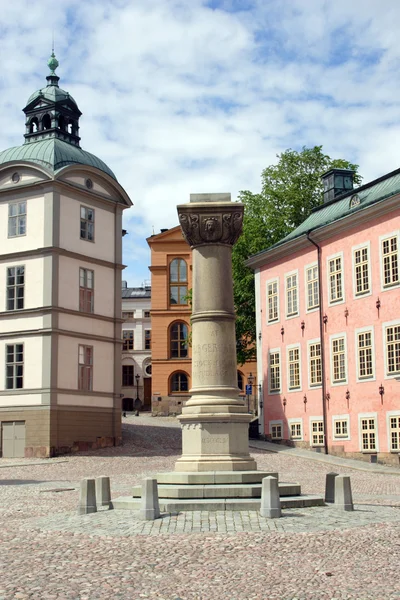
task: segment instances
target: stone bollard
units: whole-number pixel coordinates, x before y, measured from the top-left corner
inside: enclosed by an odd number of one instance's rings
[[[78,514],[82,515],[97,512],[96,499],[95,479],[87,478],[81,480],[80,487],[80,495],[78,509]]]
[[[113,507],[111,499],[110,482],[110,478],[105,476],[101,476],[96,478],[95,484],[96,490],[96,499],[97,507],[107,507],[111,510]]]
[[[142,520],[152,520],[156,519],[160,517],[160,513],[158,497],[157,480],[155,479],[147,478],[142,481],[142,486],[141,505],[139,513],[139,518]]]
[[[326,474],[325,495],[325,502],[330,503],[334,503],[335,501],[335,479],[338,475],[337,473],[331,472]]]
[[[270,476],[263,478],[262,483],[261,498],[260,515],[267,518],[277,518],[281,517],[281,506],[279,494],[278,479]]]
[[[338,475],[335,479],[335,507],[340,508],[346,511],[354,511],[352,496],[351,487],[350,476],[342,475]]]

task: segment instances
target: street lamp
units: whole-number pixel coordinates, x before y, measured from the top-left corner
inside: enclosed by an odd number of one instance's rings
[[[138,374],[137,373],[135,377],[136,381],[137,391],[136,402],[139,401],[140,403],[139,392],[139,385],[140,375]]]
[[[247,392],[247,398],[248,412],[250,412],[250,396],[252,393],[252,385],[254,384],[255,378],[250,371],[248,378],[247,379],[247,384],[248,384],[246,392]]]

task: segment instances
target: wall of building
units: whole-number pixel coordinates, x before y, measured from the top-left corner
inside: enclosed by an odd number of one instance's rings
[[[335,235],[321,241],[321,276],[323,295],[322,314],[328,318],[323,328],[323,341],[325,356],[325,401],[322,385],[312,386],[310,380],[309,344],[320,341],[320,313],[318,308],[308,312],[306,302],[306,268],[317,262],[317,249],[311,245],[262,267],[260,277],[262,349],[262,363],[264,367],[264,424],[266,437],[271,437],[275,425],[282,424],[282,438],[294,444],[323,450],[323,445],[313,445],[312,422],[323,419],[323,401],[326,408],[329,452],[371,460],[371,455],[377,455],[378,460],[398,464],[398,450],[391,452],[389,420],[392,415],[400,416],[399,395],[399,383],[388,373],[386,363],[385,328],[389,323],[400,324],[400,285],[384,288],[382,277],[382,237],[395,233],[400,241],[400,217],[397,210],[346,230],[338,230]],[[355,294],[354,251],[362,247],[368,247],[370,291],[361,295]],[[358,346],[357,335],[366,331],[372,333],[373,375],[360,379],[358,371]],[[331,302],[329,295],[330,273],[328,260],[338,256],[342,258],[344,295],[342,300]],[[285,278],[292,273],[298,273],[299,310],[297,316],[287,317],[285,312],[286,290]],[[333,370],[332,341],[339,338],[345,339],[345,363],[346,377],[338,382],[334,381]],[[299,388],[291,391],[288,384],[288,349],[299,346],[301,359]],[[267,285],[275,279],[279,280],[279,319],[272,323],[268,322]],[[273,394],[270,389],[270,353],[278,350],[281,357],[281,388]],[[376,450],[363,449],[362,418],[374,418],[376,425]],[[302,422],[302,438],[291,439],[290,425],[296,422]],[[347,435],[336,432],[336,421],[347,421]],[[380,395],[379,388],[382,383],[385,394]],[[376,309],[379,297],[380,309]]]

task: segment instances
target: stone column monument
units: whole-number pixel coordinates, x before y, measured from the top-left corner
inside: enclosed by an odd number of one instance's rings
[[[244,208],[242,203],[231,202],[231,194],[191,194],[190,203],[177,206],[183,235],[193,249],[192,336],[192,377],[191,398],[186,404],[179,418],[182,426],[183,452],[175,467],[175,471],[188,472],[221,471],[248,471],[257,469],[256,462],[249,456],[248,437],[248,425],[251,419],[238,393],[237,378],[236,346],[232,272],[232,247],[241,234]]]

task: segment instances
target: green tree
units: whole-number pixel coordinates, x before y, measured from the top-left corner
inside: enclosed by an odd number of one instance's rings
[[[255,305],[254,272],[244,265],[245,260],[250,256],[268,248],[279,241],[303,222],[314,208],[323,202],[323,190],[321,175],[332,168],[347,168],[355,171],[354,183],[360,184],[362,179],[358,172],[358,166],[343,159],[333,159],[323,153],[321,145],[310,148],[303,147],[300,152],[289,149],[277,155],[278,163],[268,167],[262,172],[262,192],[256,195],[249,191],[240,191],[238,199],[245,204],[243,233],[233,250],[233,265],[234,297],[237,314],[236,333],[238,344],[237,350],[238,362],[242,364],[246,361],[256,356],[255,341],[256,330],[255,319]]]

